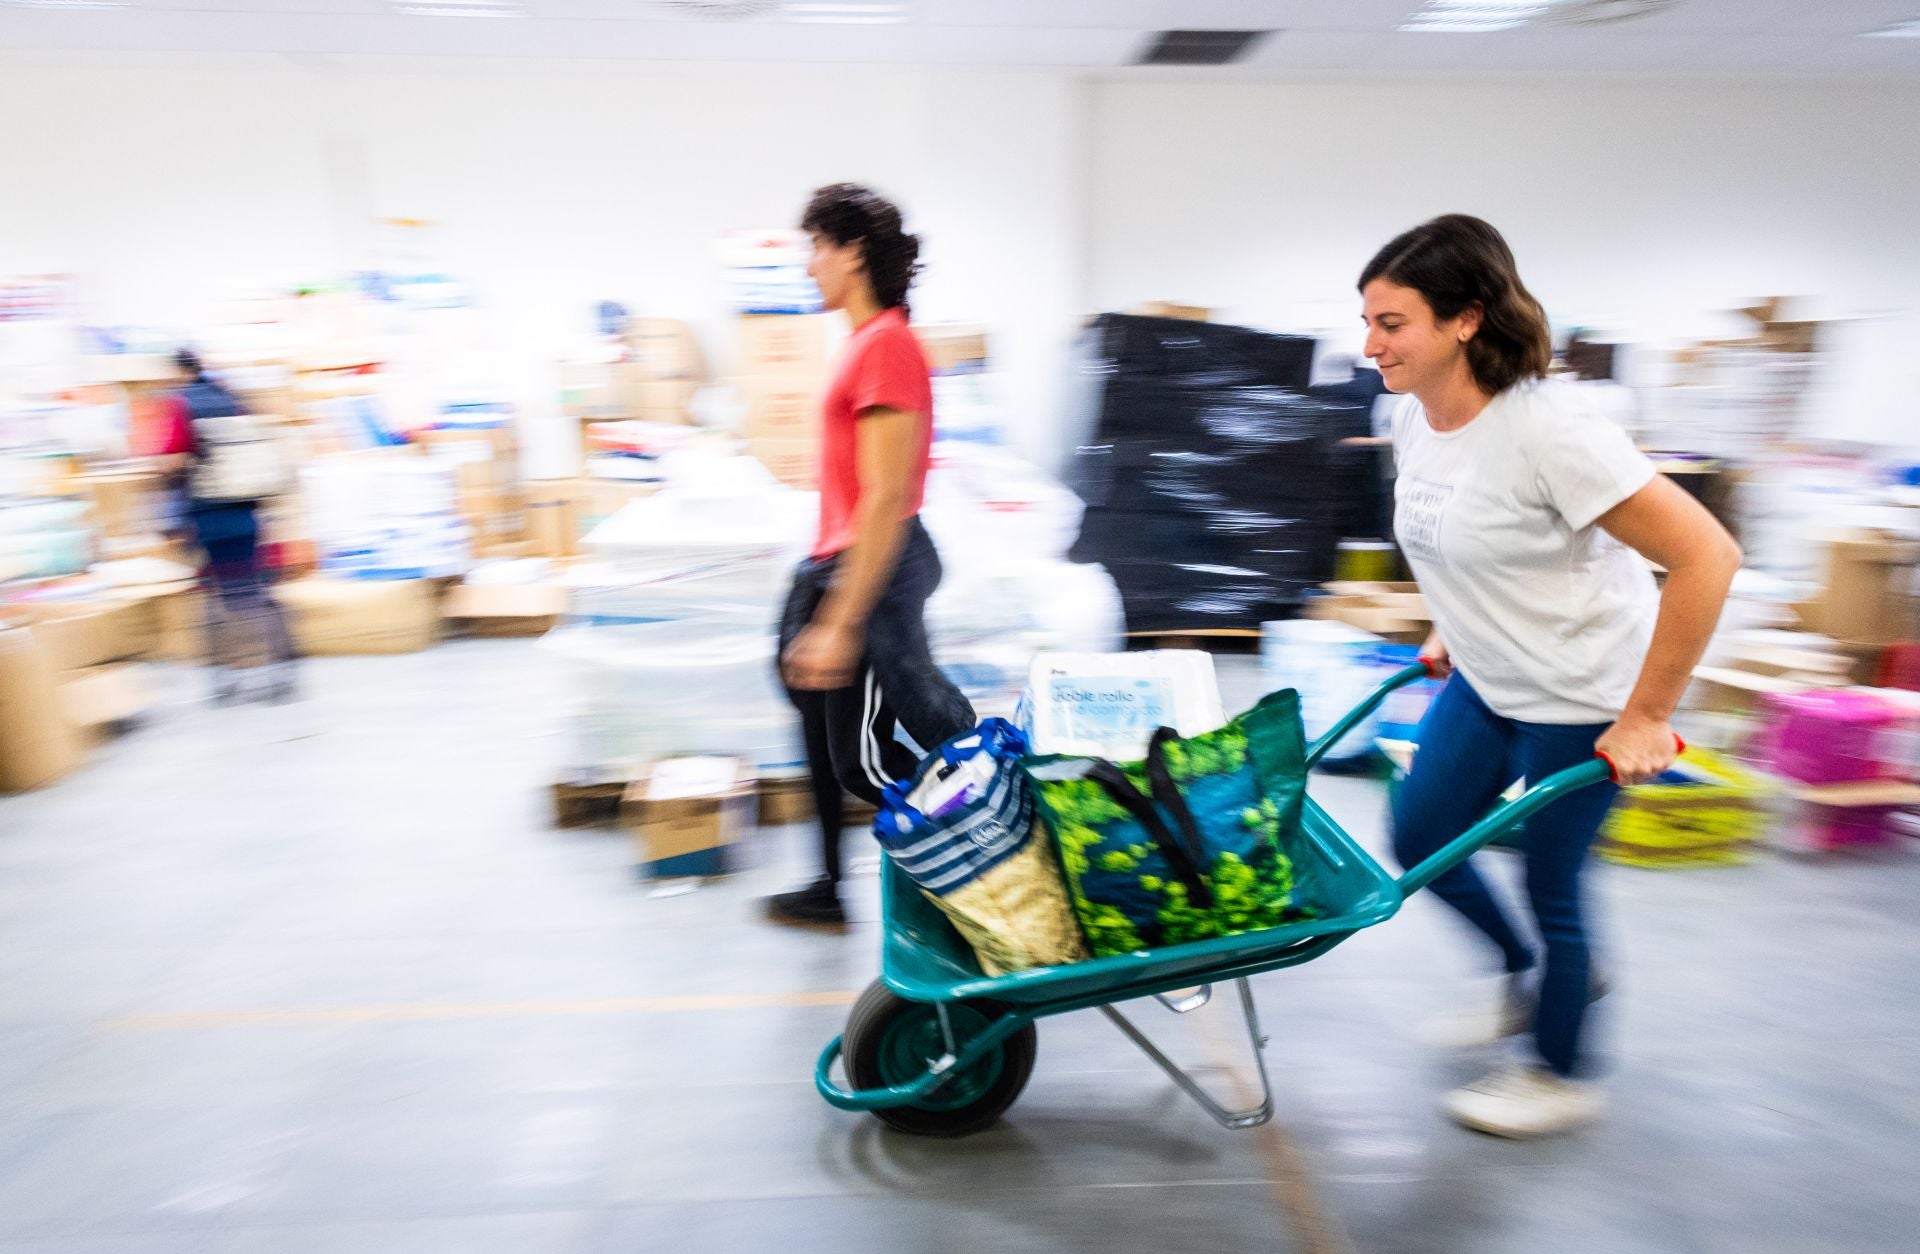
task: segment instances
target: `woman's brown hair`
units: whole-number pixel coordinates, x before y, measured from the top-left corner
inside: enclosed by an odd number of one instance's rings
[[[1491,396],[1524,379],[1544,377],[1552,361],[1550,328],[1542,307],[1521,282],[1513,254],[1500,233],[1486,221],[1468,215],[1448,213],[1403,233],[1383,247],[1363,270],[1357,286],[1362,290],[1377,278],[1419,291],[1441,321],[1451,320],[1475,305],[1481,310],[1481,326],[1465,347],[1469,365],[1477,383]]]

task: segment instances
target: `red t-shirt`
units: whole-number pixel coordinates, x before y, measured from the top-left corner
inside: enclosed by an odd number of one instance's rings
[[[853,520],[860,496],[857,466],[857,424],[861,416],[875,408],[889,408],[917,414],[918,446],[912,464],[903,517],[913,517],[921,510],[932,442],[932,391],[927,361],[902,309],[887,309],[851,333],[823,400],[819,467],[820,525],[812,556],[826,557],[844,550],[853,543]]]
[[[136,456],[155,456],[185,454],[193,451],[194,442],[190,412],[185,399],[177,393],[169,392],[137,400],[130,406],[129,449]]]

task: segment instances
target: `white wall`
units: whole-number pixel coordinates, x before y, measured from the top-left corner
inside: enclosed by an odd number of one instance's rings
[[[1095,87],[1091,299],[1103,309],[1159,298],[1220,307],[1230,319],[1273,328],[1345,328],[1358,347],[1355,277],[1373,253],[1396,233],[1443,211],[1466,211],[1488,218],[1508,236],[1529,285],[1558,325],[1608,325],[1646,341],[1743,333],[1709,314],[1767,294],[1807,295],[1829,316],[1883,314],[1880,342],[1920,342],[1920,89],[1717,82],[1685,85],[1590,81],[1576,84],[1216,85],[1110,82]],[[1836,436],[1920,443],[1920,416],[1903,403],[1838,405],[1827,417]],[[1834,367],[1876,376],[1875,396],[1910,396],[1906,361],[1868,353]]]
[[[305,279],[367,263],[367,219],[405,215],[444,221],[453,266],[476,279],[515,394],[537,428],[556,433],[547,365],[601,297],[697,322],[721,365],[730,350],[711,242],[719,229],[791,223],[811,186],[838,178],[870,181],[898,196],[930,243],[916,317],[980,320],[995,328],[1019,441],[1045,458],[1058,442],[1065,347],[1078,314],[1160,298],[1218,306],[1234,319],[1283,330],[1357,327],[1352,278],[1392,233],[1455,208],[1487,215],[1509,235],[1530,284],[1560,322],[1602,323],[1650,339],[1725,331],[1705,315],[1757,294],[1822,296],[1828,314],[1893,311],[1863,343],[1913,344],[1919,336],[1920,89],[1842,85],[1583,83],[1294,85],[1086,82],[1053,73],[642,65],[618,75],[37,68],[7,64],[0,75],[0,273],[55,269],[85,276],[98,319],[193,327],[215,279]],[[1911,440],[1912,414],[1892,401],[1838,406],[1837,433]],[[1848,366],[1856,398],[1906,395],[1900,360],[1881,349]]]
[[[916,317],[988,321],[1000,335],[1009,403],[1018,416],[1055,410],[1059,354],[1080,304],[1084,183],[1062,159],[1083,150],[1081,85],[1061,77],[1026,74],[647,67],[627,76],[587,76],[33,69],[0,72],[1,273],[50,270],[82,275],[95,319],[191,329],[215,288],[229,281],[314,279],[370,263],[370,218],[396,215],[441,221],[453,271],[472,277],[531,431],[530,469],[555,464],[550,364],[603,297],[625,299],[636,311],[693,320],[722,370],[732,353],[712,242],[724,228],[793,225],[812,187],[838,179],[869,182],[896,196],[929,243]],[[1019,437],[1038,452],[1047,432],[1020,421]]]

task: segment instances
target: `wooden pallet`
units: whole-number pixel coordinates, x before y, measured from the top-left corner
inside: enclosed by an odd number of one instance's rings
[[[583,784],[559,782],[552,785],[554,824],[560,828],[576,828],[611,824],[618,821],[622,799],[628,787],[625,780],[605,783]]]
[[[610,825],[620,821],[622,800],[629,787],[628,780],[593,784],[555,783],[552,787],[554,825],[562,829]],[[760,827],[780,826],[811,821],[815,814],[810,784],[806,776],[764,778],[757,783],[757,822]],[[848,827],[870,827],[876,813],[873,806],[849,795],[845,803],[845,822]]]
[[[1128,649],[1189,649],[1220,653],[1253,653],[1259,650],[1262,633],[1257,629],[1210,628],[1178,631],[1130,632],[1125,637]]]
[[[762,827],[779,826],[812,821],[815,814],[810,780],[806,775],[762,779],[759,784],[758,824]],[[870,827],[876,815],[874,807],[859,799],[849,795],[845,798],[843,810],[845,825],[851,827]]]

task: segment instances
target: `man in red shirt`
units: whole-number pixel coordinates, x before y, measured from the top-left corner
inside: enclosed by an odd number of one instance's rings
[[[798,568],[780,625],[781,667],[787,693],[801,714],[821,836],[822,875],[812,885],[768,899],[766,912],[778,923],[841,929],[846,921],[839,895],[843,789],[878,805],[884,785],[912,773],[916,756],[895,738],[896,725],[927,749],[972,727],[975,715],[965,696],[934,666],[923,620],[924,605],[942,577],[939,557],[919,518],[932,441],[932,393],[927,362],[908,322],[907,292],[918,269],[919,239],[903,231],[899,209],[866,188],[838,183],[816,191],[800,223],[814,241],[809,271],[828,309],[844,310],[853,328],[823,399],[819,464],[821,522],[811,556]]]

